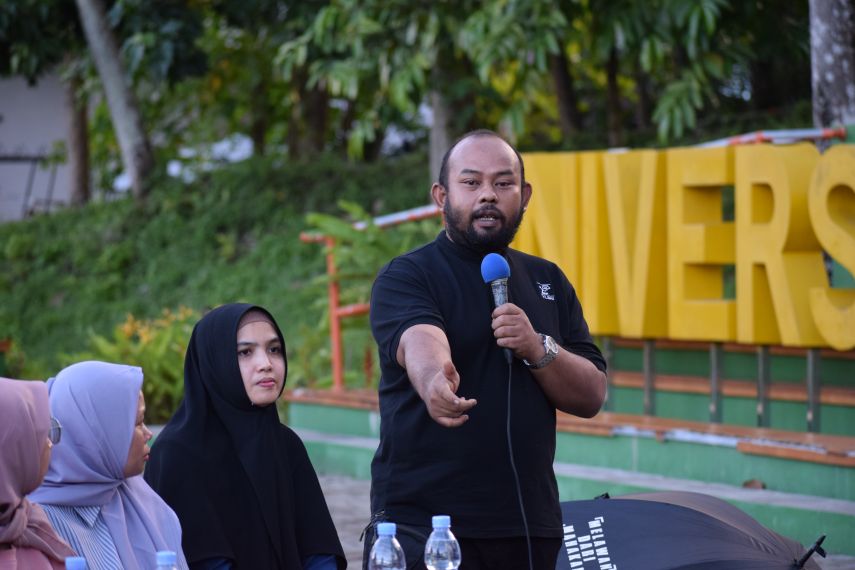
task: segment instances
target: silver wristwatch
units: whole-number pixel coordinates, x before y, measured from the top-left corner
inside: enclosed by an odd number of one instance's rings
[[[523,363],[531,369],[539,369],[545,367],[558,356],[558,345],[552,337],[541,333],[540,336],[545,350],[545,354],[538,362],[531,363],[523,358]]]

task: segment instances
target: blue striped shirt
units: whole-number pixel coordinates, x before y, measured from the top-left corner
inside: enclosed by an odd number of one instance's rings
[[[101,512],[101,506],[68,506],[41,504],[56,532],[69,543],[78,555],[84,557],[90,570],[122,570],[122,565],[112,537]]]

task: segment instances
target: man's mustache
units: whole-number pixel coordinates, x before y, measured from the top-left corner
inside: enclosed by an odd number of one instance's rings
[[[474,212],[471,216],[471,220],[473,221],[478,218],[485,217],[489,216],[498,219],[503,222],[505,221],[505,217],[503,213],[495,207],[488,206],[480,209]]]

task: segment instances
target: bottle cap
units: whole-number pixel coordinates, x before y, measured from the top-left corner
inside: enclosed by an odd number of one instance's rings
[[[84,557],[66,557],[65,560],[65,566],[66,570],[87,570],[87,565]]]
[[[433,528],[450,528],[450,516],[446,515],[437,515],[432,517],[432,524]]]
[[[156,564],[165,566],[177,564],[177,556],[176,552],[172,551],[158,551],[156,554]]]
[[[396,532],[396,524],[392,522],[377,523],[377,532],[379,536],[395,536]]]

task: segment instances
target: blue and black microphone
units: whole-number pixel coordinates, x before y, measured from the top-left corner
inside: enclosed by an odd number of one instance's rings
[[[494,307],[497,307],[508,302],[508,279],[510,276],[510,268],[508,263],[504,257],[496,253],[490,253],[483,258],[481,265],[481,272],[484,282],[490,285],[493,297]],[[510,364],[513,360],[513,352],[508,348],[504,346],[503,350],[506,360]]]

